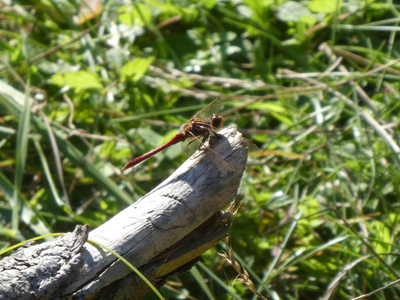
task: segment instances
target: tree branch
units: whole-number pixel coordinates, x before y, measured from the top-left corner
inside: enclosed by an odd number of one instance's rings
[[[112,249],[121,255],[137,268],[151,281],[157,286],[161,286],[167,277],[190,268],[204,251],[212,247],[225,236],[233,220],[233,215],[229,212],[221,212],[236,196],[247,158],[247,149],[241,134],[234,129],[228,127],[209,139],[209,149],[203,146],[166,180],[145,196],[90,233],[89,238]],[[79,260],[83,262],[81,266],[66,277],[54,293],[46,294],[52,297],[69,298],[85,298],[90,296],[98,298],[131,298],[134,294],[137,300],[148,291],[147,286],[124,264],[109,252],[87,243],[81,249]],[[0,266],[0,281],[1,277],[2,260]],[[3,292],[0,288],[0,299]]]

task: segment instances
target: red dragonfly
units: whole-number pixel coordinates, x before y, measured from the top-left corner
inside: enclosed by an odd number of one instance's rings
[[[125,165],[122,169],[123,171],[132,167],[147,159],[161,151],[173,145],[184,141],[188,139],[194,139],[191,142],[195,141],[203,137],[202,144],[210,134],[216,134],[218,130],[222,128],[224,121],[223,117],[211,112],[218,112],[222,107],[222,101],[219,96],[218,98],[194,115],[190,121],[184,125],[182,130],[174,136],[171,140],[164,144],[140,156],[134,158]]]

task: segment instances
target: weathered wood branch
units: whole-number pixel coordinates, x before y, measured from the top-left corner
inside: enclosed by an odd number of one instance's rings
[[[37,245],[33,242],[28,243],[21,247],[13,254],[0,261],[0,299],[49,299],[65,281],[69,279],[73,270],[78,269],[83,262],[81,253],[82,247],[88,238],[89,226],[77,226],[73,233],[68,233],[61,237],[53,241]]]
[[[112,249],[121,255],[137,268],[151,281],[157,286],[161,286],[167,277],[190,268],[203,252],[213,246],[226,235],[233,218],[231,212],[221,212],[236,196],[247,158],[247,150],[241,134],[233,128],[225,128],[216,136],[209,138],[210,147],[199,150],[168,178],[151,192],[90,233],[89,238]],[[62,282],[58,281],[56,289],[42,295],[52,298],[70,298],[81,299],[91,297],[98,299],[138,299],[150,290],[128,267],[110,253],[101,248],[85,243],[80,249],[79,258],[74,254],[74,268],[69,268]],[[0,283],[2,274],[5,269],[3,259],[0,263]],[[35,291],[31,291],[34,298],[38,295]],[[83,231],[87,228],[83,227],[75,231]],[[0,299],[3,291],[0,284]],[[12,266],[8,265],[7,270],[12,270]],[[82,262],[80,266],[76,267],[78,261]]]

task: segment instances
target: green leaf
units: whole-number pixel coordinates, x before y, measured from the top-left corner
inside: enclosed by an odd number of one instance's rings
[[[137,81],[141,79],[147,70],[148,68],[154,60],[154,56],[149,58],[137,58],[132,61],[129,62],[122,67],[121,74],[121,79],[124,81],[130,80],[135,81]]]
[[[139,128],[137,132],[142,137],[146,144],[148,144],[154,147],[155,147],[159,146],[162,136],[154,131],[150,129],[146,128]]]
[[[129,26],[134,26],[132,25],[140,26],[144,26],[150,23],[152,19],[152,13],[151,8],[147,5],[141,4],[139,3],[132,7],[131,5],[122,6],[119,10],[118,14],[118,18],[119,22],[123,23]]]
[[[51,81],[55,84],[59,86],[69,86],[69,87],[77,90],[77,92],[93,89],[97,89],[101,90],[103,87],[97,74],[95,73],[84,71],[78,71],[76,72],[68,72],[61,74],[57,74],[51,77]]]
[[[288,1],[283,4],[280,8],[277,13],[277,17],[280,21],[287,22],[291,21],[295,22],[299,21],[301,17],[313,15],[312,14],[303,4],[296,2],[292,1]]]
[[[286,111],[284,107],[278,103],[274,102],[257,102],[255,103],[250,105],[246,108],[253,110],[259,110],[273,112],[282,112]]]
[[[292,126],[293,124],[292,120],[290,118],[278,113],[271,113],[271,117],[272,116],[278,120],[282,123],[286,124],[288,126]]]
[[[330,0],[313,0],[309,2],[308,8],[312,11],[316,13],[332,13],[336,11],[337,7],[341,6],[340,5],[338,2],[339,0],[334,1]]]

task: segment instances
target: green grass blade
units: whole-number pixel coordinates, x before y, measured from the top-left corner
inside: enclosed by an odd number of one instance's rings
[[[132,203],[132,198],[127,193],[122,190],[111,180],[105,176],[88,160],[84,157],[83,153],[76,148],[68,141],[66,141],[64,135],[58,130],[53,127],[53,133],[59,149],[61,153],[70,159],[74,163],[94,178],[97,183],[99,184],[112,195],[118,199],[130,204]],[[3,93],[6,97],[1,98],[6,101],[6,105],[11,106],[12,110],[18,114],[24,101],[24,96],[22,93],[0,80],[0,94]],[[48,132],[45,124],[38,116],[32,116],[31,120],[32,128],[39,134],[43,136],[48,136]]]
[[[50,187],[51,192],[53,195],[55,202],[58,206],[63,206],[67,204],[61,199],[61,198],[58,193],[55,185],[47,162],[41,146],[39,142],[40,141],[34,140],[34,145],[39,155],[40,160],[42,164],[44,173]]]
[[[225,283],[216,275],[206,267],[203,263],[200,262],[196,264],[204,271],[218,284],[230,294],[233,298],[234,299],[238,300],[242,300],[244,298],[241,298],[238,294],[234,292],[232,288]]]
[[[24,200],[22,193],[18,193],[18,200],[22,207],[21,221],[26,225],[29,225],[31,229],[35,234],[40,235],[45,235],[51,233],[47,225],[39,218],[35,211],[34,211],[28,206]],[[0,189],[3,193],[6,199],[9,199],[10,206],[12,207],[12,203],[14,195],[15,188],[11,181],[8,180],[4,173],[0,172]],[[19,233],[14,231],[15,238],[18,240],[22,240],[24,239]]]
[[[190,271],[193,277],[197,282],[200,286],[201,288],[207,296],[207,298],[211,300],[215,300],[216,299],[213,295],[211,291],[207,285],[204,279],[196,266],[193,266]]]
[[[126,265],[137,275],[150,287],[157,296],[159,299],[163,300],[165,299],[161,294],[147,278],[135,267],[124,258],[120,255],[108,247],[93,240],[88,240],[88,242],[99,247],[103,248],[111,253],[119,259]]]
[[[18,227],[20,219],[20,215],[21,205],[20,199],[18,195],[21,188],[24,172],[26,161],[28,146],[28,134],[30,130],[30,106],[31,104],[29,92],[30,86],[30,78],[28,73],[28,81],[25,90],[24,103],[22,108],[20,120],[17,132],[16,149],[15,154],[16,170],[14,180],[14,190],[12,210],[12,227],[14,231],[18,231]]]

